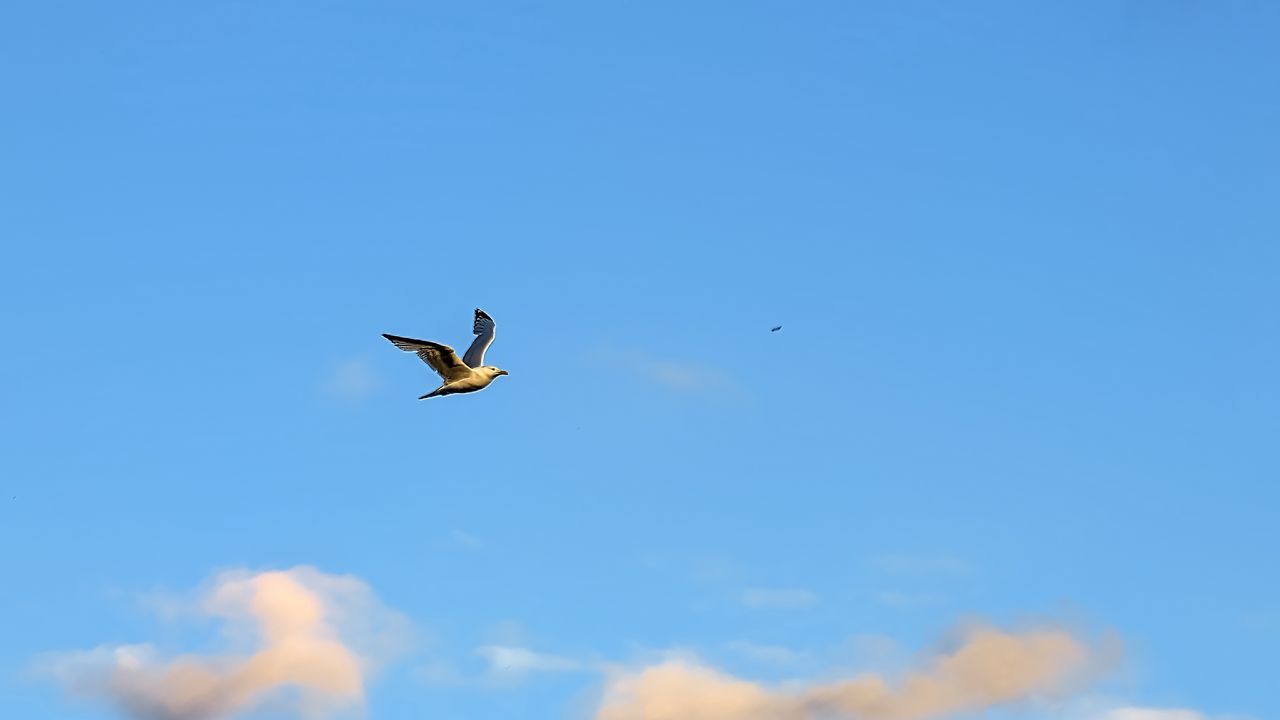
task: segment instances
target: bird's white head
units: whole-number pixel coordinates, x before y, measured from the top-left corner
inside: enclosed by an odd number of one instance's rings
[[[495,378],[498,376],[504,376],[510,374],[506,371],[493,366],[485,366],[482,368],[491,378]]]

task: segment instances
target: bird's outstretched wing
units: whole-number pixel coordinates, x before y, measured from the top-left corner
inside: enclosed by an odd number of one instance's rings
[[[417,353],[420,358],[441,376],[446,383],[466,378],[471,375],[471,369],[460,360],[454,350],[449,346],[434,342],[409,338],[387,334],[382,335],[401,350]]]
[[[462,358],[466,365],[475,368],[484,364],[484,356],[485,352],[495,337],[495,324],[492,318],[481,309],[476,307],[473,328],[473,333],[477,336]]]

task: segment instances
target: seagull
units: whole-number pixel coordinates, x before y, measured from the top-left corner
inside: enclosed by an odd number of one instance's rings
[[[781,330],[782,326],[781,325],[777,326],[776,326],[771,329],[771,332],[776,332]]]
[[[440,396],[478,391],[484,389],[498,376],[509,375],[507,371],[483,364],[485,352],[495,337],[495,324],[492,318],[481,309],[475,308],[473,332],[476,336],[461,360],[451,346],[433,342],[383,333],[383,337],[402,350],[415,353],[442,378],[443,384],[432,392],[419,396],[419,400]]]

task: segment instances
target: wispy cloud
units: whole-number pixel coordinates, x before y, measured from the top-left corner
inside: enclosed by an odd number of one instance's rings
[[[1160,707],[1121,701],[1113,698],[1086,695],[1072,699],[1069,703],[1047,704],[1043,708],[1029,714],[1033,717],[1060,720],[1257,720],[1249,716],[1216,714],[1183,707]]]
[[[431,687],[459,687],[469,684],[468,678],[459,669],[453,660],[436,658],[429,661],[413,669],[410,675],[420,682]]]
[[[694,364],[663,360],[648,360],[643,367],[645,373],[661,384],[676,390],[690,392],[699,392],[723,387],[727,382],[726,377],[719,371]]]
[[[923,720],[957,713],[976,712],[1044,695],[1064,692],[1097,669],[1104,659],[1086,643],[1064,630],[1050,629],[1013,633],[989,627],[969,628],[955,648],[926,659],[919,666],[894,681],[878,673],[865,673],[830,682],[773,688],[736,677],[689,659],[673,659],[636,670],[615,672],[608,680],[595,720],[667,720],[677,718],[698,718],[702,720],[816,720],[820,718],[857,718],[861,720]]]
[[[477,648],[476,653],[488,663],[488,674],[491,678],[501,681],[518,681],[533,673],[558,673],[582,670],[585,666],[580,661],[567,657],[537,652],[526,647],[497,645],[488,645]]]
[[[1274,632],[1280,630],[1280,609],[1271,608],[1269,609],[1261,609],[1241,614],[1238,621],[1252,632]]]
[[[912,593],[896,591],[882,591],[875,594],[875,598],[878,603],[884,606],[901,609],[905,609],[935,606],[942,602],[942,598],[936,595],[924,593]]]
[[[747,641],[734,641],[727,644],[728,649],[741,656],[753,662],[763,664],[783,666],[796,664],[803,656],[796,651],[782,646],[755,643]]]
[[[636,351],[607,350],[596,353],[599,358],[615,366],[623,368],[640,377],[677,392],[696,393],[725,390],[732,387],[729,376],[721,370],[686,359],[658,358]]]
[[[375,392],[379,383],[371,365],[365,358],[352,358],[342,362],[332,369],[324,383],[324,390],[331,397],[350,403],[359,403],[365,401]]]
[[[916,576],[955,576],[968,575],[973,571],[971,565],[962,559],[948,555],[886,554],[881,554],[870,559],[873,565],[884,572],[901,575]]]
[[[77,696],[105,701],[135,720],[208,720],[237,716],[270,700],[308,717],[326,717],[361,703],[371,671],[401,651],[409,629],[407,621],[381,604],[367,585],[357,577],[326,574],[308,566],[289,570],[256,573],[240,570],[219,574],[198,598],[192,609],[200,615],[221,620],[228,636],[250,640],[253,649],[241,654],[186,654],[170,657],[148,644],[100,647],[94,650],[47,654],[37,664]],[[283,688],[292,688],[296,692],[280,695]]]
[[[456,548],[474,551],[483,550],[486,545],[481,539],[474,535],[458,529],[454,529],[450,531],[448,540],[450,545]]]
[[[1197,711],[1185,709],[1154,708],[1138,707],[1121,707],[1109,711],[1101,716],[1099,720],[1209,720],[1205,715]]]
[[[797,588],[757,588],[746,589],[741,596],[741,603],[747,607],[754,608],[798,609],[810,607],[818,603],[818,596],[811,591]]]
[[[478,647],[473,653],[484,662],[484,670],[465,674],[454,661],[440,659],[434,660],[414,670],[415,677],[424,684],[440,687],[458,687],[482,689],[509,689],[523,682],[533,675],[591,671],[596,668],[590,663],[570,657],[540,652],[524,646],[494,644]]]

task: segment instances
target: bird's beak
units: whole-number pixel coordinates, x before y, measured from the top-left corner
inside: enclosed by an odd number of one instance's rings
[[[510,374],[506,371],[504,370],[499,370],[500,371],[496,374],[503,376],[508,375]]]

